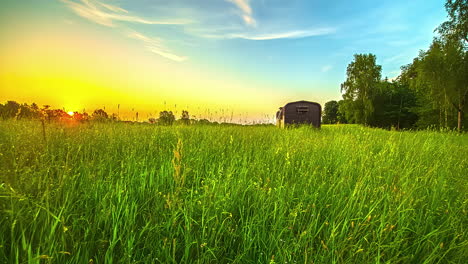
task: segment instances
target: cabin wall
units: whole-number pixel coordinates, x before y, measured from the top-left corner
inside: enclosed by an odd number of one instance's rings
[[[311,124],[316,127],[320,127],[321,121],[321,109],[320,105],[311,103],[302,102],[296,103],[286,105],[284,109],[284,113],[283,122],[286,124]]]

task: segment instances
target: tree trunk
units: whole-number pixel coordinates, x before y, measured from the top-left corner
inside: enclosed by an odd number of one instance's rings
[[[400,130],[400,118],[402,110],[402,106],[403,96],[401,96],[400,99],[400,106],[398,115],[397,130]]]
[[[438,105],[439,109],[439,128],[442,128],[443,126],[442,119],[443,121],[442,116],[442,106],[441,108],[440,104]]]
[[[463,113],[459,108],[458,113],[458,131],[461,132],[462,127],[462,123]]]
[[[449,107],[446,93],[445,95],[444,108],[444,115],[445,119],[444,120],[444,128],[449,128],[448,127],[448,110],[447,108]]]
[[[463,109],[464,105],[460,102],[458,108],[458,125],[457,127],[459,132],[462,132],[462,128],[463,116],[464,112],[463,114]]]

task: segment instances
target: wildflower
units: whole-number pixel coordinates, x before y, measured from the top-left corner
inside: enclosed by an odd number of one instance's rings
[[[328,247],[322,239],[321,242],[323,249],[328,250]]]

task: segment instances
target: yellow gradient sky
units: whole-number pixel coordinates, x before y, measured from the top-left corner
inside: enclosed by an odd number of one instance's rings
[[[418,48],[430,41],[431,29],[442,20],[442,4],[436,14],[441,18],[433,23],[422,17],[420,23],[428,33],[416,34],[414,43],[403,43],[405,30],[378,24],[376,28],[360,27],[360,22],[353,17],[347,17],[347,27],[337,18],[320,17],[320,12],[307,16],[301,10],[313,9],[306,0],[303,4],[276,3],[276,7],[265,5],[253,0],[227,0],[199,2],[187,1],[174,2],[157,0],[151,2],[140,0],[133,1],[95,0],[3,0],[0,7],[0,103],[10,100],[26,103],[48,104],[55,108],[63,108],[67,111],[89,111],[104,107],[109,113],[116,112],[120,104],[120,115],[131,120],[137,111],[142,119],[158,115],[159,111],[166,109],[180,113],[182,109],[188,109],[191,114],[201,118],[233,115],[236,122],[251,120],[263,121],[272,120],[277,107],[294,100],[311,100],[323,104],[330,99],[340,100],[339,84],[343,81],[346,67],[355,52],[372,52],[383,55],[384,76],[395,77],[399,72],[398,68],[417,54]],[[351,29],[392,34],[394,48],[362,45],[363,38],[374,39],[371,32],[356,39],[346,35]],[[283,7],[298,15],[280,21],[281,12],[275,11]],[[409,21],[397,21],[403,29]],[[317,5],[316,8],[327,10],[326,6]],[[380,12],[379,5],[373,12]]]

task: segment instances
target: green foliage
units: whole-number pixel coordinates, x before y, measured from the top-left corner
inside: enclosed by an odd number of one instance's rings
[[[18,103],[14,101],[7,101],[5,104],[0,106],[1,114],[2,118],[5,119],[15,118],[20,111],[21,105]]]
[[[73,127],[52,123],[46,125],[47,142],[42,141],[39,122],[17,121],[0,121],[0,263],[267,263],[273,261],[279,263],[464,263],[468,257],[468,214],[468,187],[466,179],[468,139],[466,134],[424,131],[414,132],[395,132],[350,125],[323,126],[319,131],[304,127],[286,130],[259,126],[157,126],[120,123],[86,123]]]
[[[446,38],[465,41],[466,45],[468,42],[468,0],[447,0],[445,6],[448,14],[449,20],[441,24],[438,29],[439,33]]]
[[[109,117],[106,111],[102,109],[98,109],[93,112],[92,117],[93,119],[99,121],[103,121],[109,119]]]
[[[333,100],[326,103],[325,103],[322,120],[323,124],[346,124],[347,122],[346,116],[345,113],[344,100],[336,101]]]
[[[449,128],[457,127],[460,132],[463,128],[463,124],[467,121],[464,115],[467,109],[466,101],[468,96],[468,51],[467,46],[468,40],[467,36],[468,32],[468,2],[465,0],[448,0],[445,6],[448,13],[449,20],[441,24],[438,28],[439,38],[435,38],[431,45],[427,51],[421,51],[418,57],[414,59],[412,64],[402,67],[402,73],[399,79],[407,84],[415,93],[419,106],[415,108],[419,117],[417,124],[421,127],[434,126]]]
[[[30,106],[26,103],[21,104],[14,101],[7,101],[4,105],[0,103],[0,116],[3,120],[12,119],[21,120],[19,119],[37,120],[60,121],[70,120],[81,121],[85,121],[89,120],[89,116],[86,112],[84,113],[74,112],[73,117],[66,112],[62,109],[54,109],[49,105],[44,105],[41,109],[37,104],[33,103]],[[93,118],[98,120],[107,119],[108,117],[104,110],[100,109],[93,114]]]
[[[373,101],[375,106],[371,124],[372,126],[384,128],[394,128],[398,129],[407,128],[413,128],[415,123],[417,120],[417,116],[414,111],[414,107],[416,106],[416,98],[414,93],[409,88],[409,87],[398,82],[389,82],[385,80],[380,82],[379,89],[376,90]]]
[[[413,63],[402,68],[401,80],[409,85],[410,88],[415,91],[419,102],[419,107],[417,112],[421,120],[418,124],[423,125],[430,124],[445,128],[456,127],[460,130],[463,129],[464,117],[463,113],[467,111],[467,106],[466,102],[468,94],[468,52],[464,48],[461,42],[448,39],[435,39],[427,51],[421,51],[419,57],[414,59]]]
[[[325,102],[322,120],[323,125],[324,124],[336,124],[338,121],[338,102],[333,100],[326,103]]]
[[[418,57],[410,64],[402,67],[402,72],[397,81],[391,84],[386,80],[380,81],[380,66],[375,64],[375,56],[371,54],[365,55],[361,54],[355,55],[354,60],[348,65],[346,81],[341,86],[344,102],[340,104],[339,108],[349,122],[380,127],[386,127],[407,128],[416,127],[420,128],[435,127],[450,129],[456,127],[460,131],[464,130],[464,125],[467,121],[466,112],[468,108],[467,102],[468,94],[468,2],[464,0],[448,0],[445,5],[448,13],[449,20],[441,24],[437,30],[440,35],[436,37],[427,51],[421,51]]]
[[[172,111],[161,111],[159,116],[158,123],[158,124],[165,125],[171,125],[174,123],[175,119],[175,117]]]
[[[190,124],[190,116],[188,111],[187,110],[183,110],[179,120],[178,120],[181,124],[188,125]]]
[[[347,118],[346,117],[346,104],[344,100],[340,100],[339,102],[338,100],[338,109],[337,118],[339,123],[342,124],[347,124],[348,122]]]
[[[367,125],[370,124],[374,109],[373,98],[381,77],[381,66],[376,64],[376,56],[372,54],[354,54],[354,60],[347,66],[347,80],[340,86],[343,93],[343,98],[346,102],[343,106],[347,115],[347,119],[359,124],[363,124]]]

